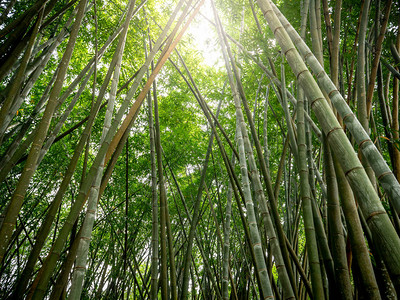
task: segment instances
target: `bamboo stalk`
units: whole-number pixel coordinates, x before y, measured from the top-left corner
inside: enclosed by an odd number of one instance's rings
[[[374,171],[383,188],[392,202],[398,214],[400,213],[400,185],[393,174],[379,151],[371,140],[369,136],[353,113],[348,105],[333,83],[316,60],[307,46],[283,15],[276,10],[277,15],[284,25],[290,37],[294,41],[303,57],[305,57],[313,72],[318,75],[317,78],[319,83],[329,96],[333,105],[337,110],[339,114],[343,119],[344,123],[358,143],[359,147],[370,164]]]
[[[36,169],[36,163],[40,153],[40,149],[50,125],[51,120],[53,116],[58,97],[60,93],[67,70],[68,65],[72,55],[73,50],[77,37],[81,22],[83,18],[86,0],[80,0],[77,16],[68,43],[67,48],[63,56],[58,74],[42,119],[39,125],[37,133],[33,141],[23,173],[22,173],[9,205],[3,222],[0,231],[0,261],[4,260],[4,255],[10,240],[11,234],[14,228],[18,214],[22,206],[25,195],[31,179]]]
[[[377,244],[391,275],[395,279],[394,285],[400,278],[400,262],[396,257],[400,257],[400,241],[374,189],[368,178],[343,130],[333,114],[316,83],[290,39],[287,33],[282,25],[275,14],[269,1],[260,0],[259,5],[284,52],[291,67],[303,88],[320,123],[323,130],[327,136],[328,141],[337,157],[355,194],[358,197],[360,206],[367,220],[373,235],[374,240]],[[310,53],[307,58],[308,61],[312,60],[313,69],[320,65]],[[319,78],[325,78],[323,70],[321,70]],[[332,97],[340,93],[327,93]],[[389,189],[396,188],[393,184]]]

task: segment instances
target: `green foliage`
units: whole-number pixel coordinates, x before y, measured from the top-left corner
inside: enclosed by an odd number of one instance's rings
[[[84,288],[82,299],[92,299],[100,291],[103,298],[138,298],[141,292],[146,299],[150,281],[152,213],[151,166],[148,114],[148,103],[142,106],[104,192],[99,200],[95,225],[92,233]],[[167,200],[180,283],[188,233],[208,143],[211,127],[187,83],[171,62],[167,62],[156,79],[156,87]],[[50,147],[32,178],[18,218],[15,235],[0,269],[0,298],[9,298],[34,244],[36,235],[57,192],[86,124],[84,123]],[[204,263],[206,258],[218,283],[222,282],[222,249],[216,228],[223,234],[229,179],[219,147],[215,139],[206,178],[207,191],[203,189],[200,218],[197,228],[198,241],[204,250],[204,258],[197,244],[193,248],[193,292],[206,299],[213,297],[214,290]],[[275,182],[287,132],[284,114],[279,98],[272,89],[272,83],[252,60],[231,43],[231,47],[249,105],[261,143],[268,139],[270,177]],[[204,45],[206,50],[195,47],[199,37],[195,31],[185,35],[177,48],[206,103],[215,115],[219,102],[222,106],[218,120],[235,148],[236,119],[233,99],[223,62],[219,61],[213,66],[209,65],[207,56],[221,51],[214,27]],[[114,116],[125,99],[132,84],[132,77],[141,67],[150,51],[149,40],[156,41],[178,1],[158,1],[149,0],[131,21],[124,50]],[[262,32],[258,28],[250,5],[245,1],[218,0],[216,4],[225,31],[244,46],[253,56],[269,68],[273,64],[280,79],[281,49],[276,43],[258,6],[254,4],[254,13],[258,19]],[[92,58],[122,22],[128,2],[96,0],[97,16],[92,6],[87,11],[79,33],[62,91],[64,93]],[[0,148],[0,158],[5,162],[19,134],[23,136],[17,144],[20,148],[41,120],[44,108],[35,116],[33,113],[57,69],[66,48],[69,33],[54,52],[9,125]],[[299,215],[300,204],[298,171],[291,154],[286,154],[283,177],[279,185],[278,207],[283,227],[298,256],[304,261],[306,243],[303,219]],[[259,298],[259,294],[251,258],[237,204],[233,197],[230,244],[230,266],[238,297]],[[87,155],[82,154],[47,240],[41,252],[41,260],[47,256],[78,195],[82,181],[93,163],[98,152],[105,114],[104,108],[98,112],[90,136]],[[350,1],[344,1],[340,36],[341,91],[352,108],[356,109],[354,88],[357,24],[361,8]],[[96,65],[96,77],[92,75],[58,135],[66,132],[88,116],[109,68],[118,42],[116,38]],[[29,146],[22,153],[0,187],[0,211],[6,212],[8,203],[22,173]],[[376,126],[372,136],[380,144],[384,158],[390,162],[387,140],[400,151],[400,144],[397,139],[385,136],[387,130],[393,135],[397,130],[384,128],[378,101],[374,101],[372,112]],[[399,3],[393,3],[382,54],[394,66],[394,61],[389,48],[398,36]],[[41,30],[36,46],[42,45],[58,35],[75,8],[76,4]],[[300,27],[300,6],[298,1],[275,1],[296,29]],[[16,1],[0,30],[9,24],[34,4],[31,0]],[[79,83],[70,95],[58,107],[50,125],[51,132],[79,89]],[[392,108],[394,91],[388,70],[383,69],[386,101]],[[284,62],[287,86],[294,96],[298,96],[297,79]],[[0,84],[0,102],[4,101],[18,65]],[[322,28],[325,68],[329,72],[329,54],[325,27],[322,19]],[[62,253],[53,277],[54,282],[69,251],[70,240]],[[177,54],[173,53],[170,58],[188,80],[189,76]],[[319,140],[313,135],[314,157],[317,162],[322,155]],[[267,85],[270,87],[266,133],[263,128]],[[46,20],[61,10],[68,1],[58,1]],[[222,133],[217,131],[229,158],[233,152]],[[31,58],[30,67],[36,59],[41,59],[47,48],[43,47]],[[84,206],[71,239],[83,222],[86,213]],[[318,188],[316,201],[323,211],[326,205]],[[272,265],[272,273],[276,284],[281,288],[276,266]],[[144,78],[130,104],[131,106],[148,79]],[[369,30],[373,29],[375,4],[371,8]],[[188,216],[173,176],[177,181],[190,215]],[[201,16],[197,16],[194,25],[207,21]],[[241,181],[240,169],[237,163],[233,168]],[[269,258],[268,241],[264,241],[265,254]],[[0,36],[1,47],[10,35]],[[295,115],[295,107],[290,103],[290,114]],[[4,11],[6,3],[0,3],[0,14]],[[246,215],[243,199],[239,199],[241,207]],[[27,122],[32,122],[25,131],[21,130]],[[390,210],[388,202],[384,200],[385,209]],[[41,263],[36,263],[35,271],[39,270]],[[214,224],[213,209],[218,224]],[[323,167],[318,165],[320,173],[324,172]],[[212,14],[205,16],[213,21]]]

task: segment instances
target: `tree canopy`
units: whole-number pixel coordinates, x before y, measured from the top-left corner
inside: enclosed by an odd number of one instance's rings
[[[0,6],[0,299],[312,299],[396,299],[400,291],[400,150],[399,131],[400,1],[355,1],[330,0],[275,1],[203,0],[137,1],[133,0],[5,0]]]

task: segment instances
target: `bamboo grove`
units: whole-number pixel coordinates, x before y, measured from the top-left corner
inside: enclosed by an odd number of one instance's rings
[[[177,0],[173,1],[133,0],[5,0],[0,5],[0,299],[370,299],[397,299],[400,289],[400,146],[399,133],[400,1],[381,1],[305,0],[297,1]]]

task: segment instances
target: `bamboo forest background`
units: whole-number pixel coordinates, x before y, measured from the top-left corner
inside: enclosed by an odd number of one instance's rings
[[[400,2],[389,0],[337,1],[329,0],[277,1],[263,0],[142,0],[3,0],[0,6],[0,299],[396,299],[400,291],[400,149],[399,132]]]

